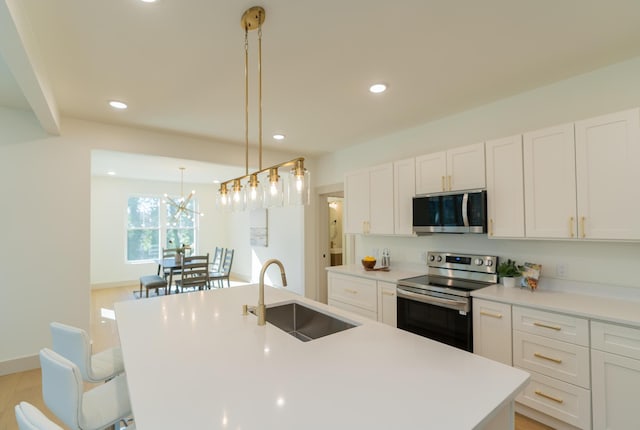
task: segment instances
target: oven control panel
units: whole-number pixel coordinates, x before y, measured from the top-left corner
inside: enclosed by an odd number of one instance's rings
[[[497,273],[498,256],[477,255],[442,252],[434,252],[432,251],[427,253],[427,266],[435,268],[452,269],[488,273]]]

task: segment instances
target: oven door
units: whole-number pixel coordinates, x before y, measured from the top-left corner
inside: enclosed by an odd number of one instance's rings
[[[413,291],[408,287],[397,286],[397,327],[404,330],[471,352],[473,351],[471,299],[432,292],[427,295]]]

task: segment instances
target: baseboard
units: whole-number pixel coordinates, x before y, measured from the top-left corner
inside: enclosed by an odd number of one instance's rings
[[[126,281],[112,282],[93,284],[90,285],[91,290],[111,288],[131,287],[138,290],[139,286],[139,280],[128,280]]]
[[[39,355],[34,355],[0,362],[0,376],[36,369],[40,367]]]

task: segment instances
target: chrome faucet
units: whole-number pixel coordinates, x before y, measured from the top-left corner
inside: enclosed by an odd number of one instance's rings
[[[279,260],[275,259],[271,259],[266,261],[263,265],[260,273],[259,282],[259,297],[256,312],[257,317],[259,326],[266,324],[266,308],[264,302],[264,279],[265,273],[269,265],[276,263],[279,266],[282,280],[283,286],[287,287],[287,283],[285,271],[283,264]]]

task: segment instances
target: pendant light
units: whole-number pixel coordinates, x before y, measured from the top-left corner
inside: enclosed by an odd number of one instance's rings
[[[179,167],[181,174],[181,180],[180,197],[176,199],[172,198],[165,192],[163,202],[176,209],[172,219],[174,226],[180,217],[184,215],[191,220],[194,221],[195,219],[194,215],[204,216],[204,214],[188,207],[192,199],[195,194],[195,190],[192,190],[187,197],[184,197],[184,182],[183,184],[185,167]]]
[[[262,137],[263,133],[262,114],[262,26],[266,17],[264,9],[258,6],[254,6],[245,11],[241,19],[241,25],[244,30],[245,36],[244,42],[245,58],[245,175],[237,178],[225,181],[220,184],[216,202],[218,206],[235,211],[283,206],[284,204],[297,205],[309,203],[309,173],[304,167],[304,158],[301,157],[265,168],[262,165]],[[249,58],[249,32],[257,29],[258,40],[258,125],[259,169],[250,174],[248,167],[249,141],[249,114],[248,110],[249,90],[249,72],[248,68]],[[284,180],[279,174],[279,168],[292,167],[286,186],[286,194]]]

